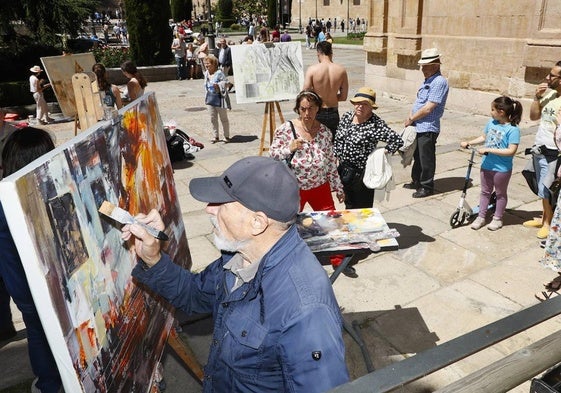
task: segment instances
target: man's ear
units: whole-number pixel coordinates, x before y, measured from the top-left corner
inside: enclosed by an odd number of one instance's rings
[[[269,219],[265,213],[259,211],[259,212],[252,212],[251,223],[252,235],[255,236],[262,234],[267,228],[270,224],[270,223]]]

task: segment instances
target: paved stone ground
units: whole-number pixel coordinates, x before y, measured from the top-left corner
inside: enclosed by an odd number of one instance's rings
[[[376,368],[398,361],[528,307],[538,302],[534,296],[555,274],[542,268],[537,262],[543,253],[533,230],[522,227],[521,222],[541,213],[540,205],[519,173],[525,165],[524,148],[531,146],[536,129],[534,122],[524,121],[520,151],[515,158],[514,172],[509,189],[509,203],[502,230],[494,232],[483,229],[475,232],[467,226],[451,229],[448,221],[459,200],[467,165],[468,154],[458,149],[459,141],[479,135],[489,116],[446,111],[438,144],[436,195],[420,200],[411,198],[411,191],[402,188],[400,184],[409,181],[409,168],[403,169],[395,157],[394,172],[398,186],[387,201],[375,204],[383,213],[388,224],[400,232],[399,251],[374,254],[356,264],[358,279],[341,276],[333,286],[347,320],[357,319]],[[180,128],[206,145],[196,156],[195,160],[175,165],[175,181],[178,189],[195,271],[200,270],[218,255],[211,241],[211,226],[201,204],[189,196],[188,181],[194,177],[219,174],[239,158],[258,153],[262,127],[264,104],[237,105],[234,99],[232,110],[229,114],[233,144],[209,144],[210,122],[204,108],[202,82],[196,80],[150,83],[147,90],[155,91],[163,121],[174,119]],[[561,327],[560,319],[553,319],[402,388],[399,392],[429,392],[448,384],[548,335]],[[24,327],[20,315],[16,314],[17,327],[21,330],[16,340],[0,344],[0,389],[32,379],[27,359]],[[166,353],[163,360],[168,393],[199,392],[201,388],[171,354]],[[379,114],[394,130],[400,130],[411,106],[411,99],[378,92]],[[364,84],[365,55],[360,49],[336,46],[334,61],[345,64],[349,72],[351,89],[350,96]],[[190,344],[202,363],[206,362],[211,320],[184,323],[182,337]],[[365,374],[366,370],[358,347],[346,333],[347,363],[353,379]],[[73,137],[72,122],[48,125],[61,143]],[[478,204],[479,171],[476,164],[472,175],[473,185],[466,197],[472,207]],[[292,102],[281,102],[282,113],[287,120],[293,117]],[[316,61],[315,51],[302,49],[306,66]],[[529,392],[529,382],[511,391],[516,393]],[[341,112],[352,108],[347,101],[341,105]]]

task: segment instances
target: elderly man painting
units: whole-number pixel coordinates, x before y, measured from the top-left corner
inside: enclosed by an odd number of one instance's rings
[[[172,305],[188,313],[214,313],[213,342],[205,369],[204,392],[323,392],[348,381],[340,311],[327,275],[298,233],[294,224],[299,207],[299,187],[296,178],[284,164],[267,157],[249,157],[236,162],[220,176],[194,179],[190,183],[191,194],[195,199],[209,203],[206,209],[214,226],[215,244],[224,254],[200,273],[194,274],[173,263],[168,256],[160,251],[160,242],[147,233],[143,227],[135,224],[123,227],[123,239],[133,239],[139,262],[132,275],[169,301]],[[164,225],[157,211],[153,210],[147,215],[138,215],[138,221],[163,230]]]

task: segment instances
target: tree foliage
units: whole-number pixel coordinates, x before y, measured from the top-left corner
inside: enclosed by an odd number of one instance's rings
[[[61,45],[60,34],[75,36],[81,31],[82,23],[100,4],[100,0],[2,0],[2,12],[0,12],[0,30],[2,42],[9,45],[15,44],[21,36],[29,36],[37,43],[48,45]]]
[[[267,0],[267,21],[268,26],[272,28],[272,27],[276,26],[278,22],[277,17],[277,0]]]
[[[171,10],[171,14],[174,21],[179,22],[179,21],[191,19],[192,12],[193,8],[193,4],[192,0],[171,0],[170,2]]]
[[[217,15],[218,21],[223,22],[225,27],[229,27],[235,20],[233,13],[233,0],[218,0],[217,9]]]
[[[255,15],[262,15],[267,6],[268,2],[265,0],[236,0],[234,4],[233,13],[234,17],[248,16]]]
[[[169,23],[171,12],[169,0],[124,0],[131,55],[136,64],[146,66],[150,65],[167,64],[171,62],[172,53],[170,48],[172,39],[172,33]]]

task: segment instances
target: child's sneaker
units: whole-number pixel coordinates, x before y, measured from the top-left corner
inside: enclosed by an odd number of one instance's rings
[[[478,216],[473,222],[471,225],[471,229],[476,230],[477,230],[481,228],[485,225],[485,219],[481,217]]]
[[[501,219],[493,218],[491,222],[487,227],[487,229],[491,231],[495,231],[501,228],[502,228],[503,224]]]

